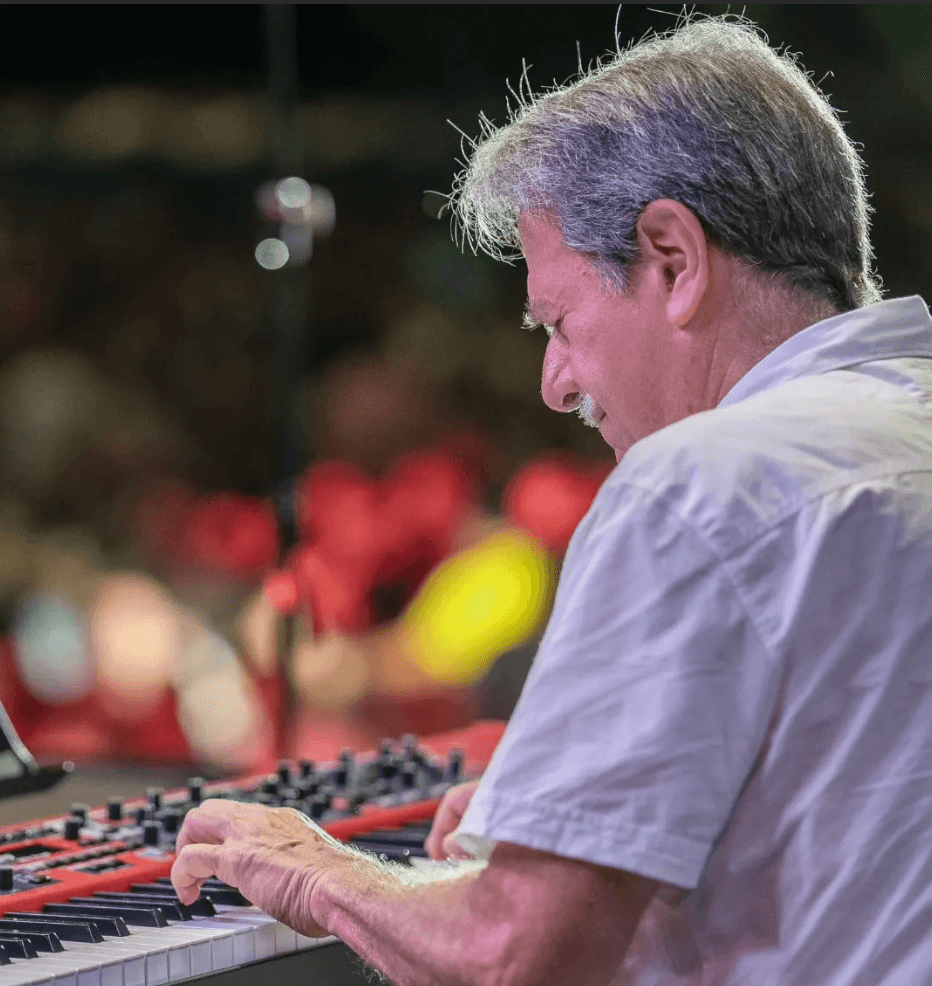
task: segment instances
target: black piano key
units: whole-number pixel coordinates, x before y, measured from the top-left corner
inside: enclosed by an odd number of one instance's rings
[[[59,916],[35,912],[17,917],[7,913],[6,918],[22,926],[25,930],[48,931],[56,933],[60,940],[90,943],[100,943],[105,939],[97,928],[84,921],[59,920]]]
[[[99,900],[105,904],[112,902],[117,903],[123,903],[131,906],[142,905],[160,908],[169,920],[182,921],[192,920],[192,912],[186,905],[182,904],[180,900],[161,895],[153,895],[146,897],[140,894],[111,892],[99,892],[94,894],[92,899],[95,901]],[[81,898],[86,901],[92,898]]]
[[[25,959],[38,957],[38,951],[34,945],[26,939],[0,932],[0,944],[8,954],[14,958],[21,958]]]
[[[353,838],[352,842],[357,844],[364,841],[372,841],[403,846],[422,848],[425,840],[426,836],[421,830],[411,830],[405,828],[401,829],[382,829],[370,831]]]
[[[79,923],[92,924],[104,937],[124,937],[130,934],[125,922],[120,917],[89,917],[85,918],[58,914],[54,919],[67,921],[71,923]],[[11,917],[30,917],[33,912],[15,912],[7,915]]]
[[[0,919],[0,932],[6,935],[12,935],[32,943],[38,951],[51,952],[60,952],[64,950],[61,941],[55,932],[34,930],[30,926],[29,930],[24,930],[23,926],[17,922],[5,919]]]
[[[56,914],[71,914],[81,916],[121,917],[128,926],[165,927],[169,924],[164,914],[159,908],[133,907],[121,904],[100,902],[84,903],[72,901],[62,904],[47,904],[45,913]]]
[[[355,840],[349,844],[355,848],[374,854],[384,859],[397,862],[408,863],[412,857],[427,858],[427,853],[422,849],[385,843]]]
[[[153,883],[151,884],[136,884],[131,887],[130,894],[145,897],[154,895],[160,898],[165,897],[177,903],[181,903],[172,887]],[[190,909],[191,913],[200,916],[211,917],[216,915],[216,910],[208,898],[199,898],[192,904],[186,906]]]
[[[251,906],[250,902],[236,889],[218,880],[211,878],[202,885],[200,892],[201,896],[205,897],[215,905]],[[160,878],[157,882],[171,887],[170,878]]]

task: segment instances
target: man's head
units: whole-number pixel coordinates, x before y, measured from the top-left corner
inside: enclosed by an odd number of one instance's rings
[[[577,300],[587,310],[591,389],[570,362],[583,359],[578,330],[575,347],[549,345],[542,386],[547,404],[570,410],[588,393],[592,417],[607,411],[614,433],[602,432],[617,451],[671,421],[715,404],[740,375],[788,335],[819,319],[879,300],[868,236],[868,210],[861,163],[830,105],[790,57],[776,54],[746,21],[687,19],[676,31],[626,50],[569,86],[524,101],[508,125],[496,131],[489,122],[451,196],[465,239],[502,260],[524,255],[529,265],[529,298],[553,306],[559,278],[575,270]],[[611,392],[623,390],[626,407],[617,407]],[[551,325],[558,315],[544,311],[542,320]],[[557,363],[564,358],[562,390]]]

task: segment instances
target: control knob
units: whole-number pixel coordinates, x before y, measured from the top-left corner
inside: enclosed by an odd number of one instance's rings
[[[143,844],[147,846],[158,846],[160,842],[161,826],[158,821],[146,821],[143,826]]]

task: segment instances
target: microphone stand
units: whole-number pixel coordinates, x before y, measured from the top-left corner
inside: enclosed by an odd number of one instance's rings
[[[42,791],[54,786],[74,769],[74,765],[70,760],[55,766],[40,766],[17,734],[4,708],[0,704],[0,799]]]
[[[271,272],[269,319],[277,342],[281,432],[280,458],[274,498],[279,540],[279,566],[283,566],[298,540],[295,506],[296,481],[303,464],[300,401],[305,352],[304,339],[309,329],[311,277],[305,266],[312,256],[314,235],[326,236],[334,225],[334,202],[327,189],[309,185],[301,176],[303,169],[302,137],[298,116],[299,84],[295,4],[269,4],[265,5],[271,118],[273,180],[263,184],[257,192],[257,205],[264,220],[275,229],[273,235],[262,241],[256,249],[257,262]],[[276,727],[276,746],[279,757],[287,756],[293,719],[298,704],[291,667],[295,633],[295,615],[282,613],[277,621],[276,660],[281,706]]]

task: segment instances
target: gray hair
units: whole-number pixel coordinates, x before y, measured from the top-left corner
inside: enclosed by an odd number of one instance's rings
[[[471,152],[448,197],[459,241],[509,263],[522,256],[517,224],[521,211],[551,213],[568,246],[587,255],[604,285],[623,292],[637,255],[636,222],[645,205],[662,198],[677,200],[695,213],[711,242],[788,288],[792,286],[841,312],[880,300],[880,280],[873,274],[864,165],[830,103],[790,54],[774,51],[758,28],[743,17],[683,16],[672,31],[649,37],[589,69],[567,85],[533,95],[525,70],[508,123],[499,129],[480,114],[481,136],[469,142]]]

